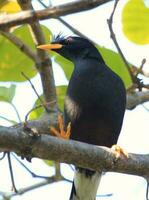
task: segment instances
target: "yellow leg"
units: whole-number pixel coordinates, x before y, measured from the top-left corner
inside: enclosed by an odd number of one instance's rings
[[[56,136],[60,138],[67,139],[69,139],[71,134],[71,122],[69,122],[67,126],[66,131],[64,129],[64,122],[63,118],[61,114],[59,114],[58,117],[58,124],[59,130],[58,130],[54,127],[50,127],[50,131]]]

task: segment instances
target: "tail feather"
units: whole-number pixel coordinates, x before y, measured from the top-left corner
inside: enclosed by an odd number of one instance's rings
[[[100,182],[101,176],[102,175],[101,172],[97,172],[85,169],[80,168],[76,168],[78,169],[76,170],[73,182],[70,198],[69,200],[94,200],[96,199],[96,195],[98,187]]]

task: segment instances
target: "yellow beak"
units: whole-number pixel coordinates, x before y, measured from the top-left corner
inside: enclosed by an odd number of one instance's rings
[[[61,49],[63,45],[61,44],[43,44],[45,45],[41,45],[37,46],[38,49],[47,50],[57,49]]]

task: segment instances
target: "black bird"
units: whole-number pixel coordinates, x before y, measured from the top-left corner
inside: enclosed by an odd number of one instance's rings
[[[96,145],[110,147],[114,144],[116,144],[122,125],[125,110],[126,100],[126,93],[124,85],[120,77],[111,70],[105,63],[100,53],[90,41],[84,38],[76,37],[66,37],[58,36],[51,44],[38,46],[38,48],[45,49],[51,49],[74,63],[74,68],[68,87],[65,99],[64,119],[65,127],[71,121],[71,134],[70,138],[76,140]],[[97,191],[101,176],[101,173],[77,167],[76,168],[70,199],[71,200],[95,200]]]

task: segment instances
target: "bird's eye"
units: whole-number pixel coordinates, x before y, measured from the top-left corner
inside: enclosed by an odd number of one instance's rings
[[[72,37],[68,37],[66,40],[67,44],[70,44],[73,40],[73,38]]]

